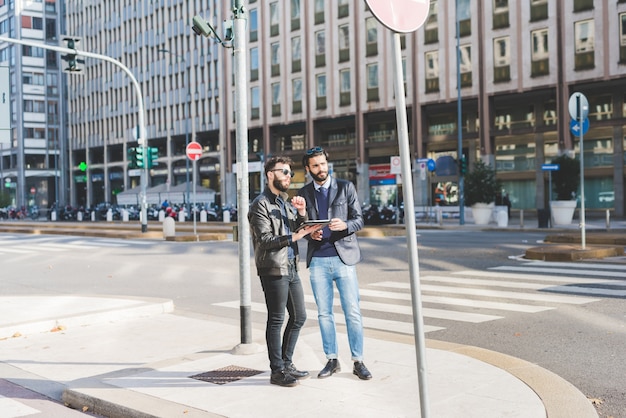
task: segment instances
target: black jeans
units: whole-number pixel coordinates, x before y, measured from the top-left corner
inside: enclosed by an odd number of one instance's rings
[[[291,363],[294,350],[300,331],[306,320],[306,312],[302,285],[294,261],[289,263],[289,276],[260,276],[265,297],[268,314],[266,329],[266,340],[271,370],[275,372],[283,369],[285,365]],[[290,315],[281,341],[281,332],[285,316],[285,307]]]

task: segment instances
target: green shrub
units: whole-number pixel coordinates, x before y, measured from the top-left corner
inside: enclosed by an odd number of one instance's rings
[[[557,196],[557,200],[574,200],[580,184],[580,161],[569,157],[564,154],[550,161],[553,164],[559,164],[559,170],[553,171],[552,174],[552,187]]]
[[[501,190],[500,182],[496,178],[496,171],[486,164],[481,160],[475,162],[473,169],[465,178],[464,197],[465,195],[465,206],[469,207],[477,203],[490,203],[495,201],[497,193]]]

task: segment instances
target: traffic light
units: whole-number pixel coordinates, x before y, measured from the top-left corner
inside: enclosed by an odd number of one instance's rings
[[[84,59],[80,59],[77,54],[73,53],[69,53],[62,56],[62,60],[66,61],[68,66],[63,70],[72,73],[81,73],[84,67]],[[67,49],[77,50],[78,45],[80,42],[80,38],[73,37],[69,36],[63,36],[62,39]]]
[[[459,160],[459,167],[460,175],[465,176],[463,175],[467,174],[467,160],[465,156],[463,154]]]
[[[158,148],[156,147],[149,147],[148,150],[148,168],[152,168],[158,166],[158,164],[157,160],[159,156]]]
[[[146,155],[144,155],[144,147],[141,146],[139,147],[134,148],[134,155],[135,167],[141,169],[146,168],[147,164],[146,157]]]

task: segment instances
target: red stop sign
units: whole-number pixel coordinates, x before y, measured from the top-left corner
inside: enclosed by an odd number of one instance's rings
[[[365,0],[372,13],[380,23],[393,31],[400,33],[407,33],[415,31],[423,25],[428,16],[430,3],[430,0]]]
[[[189,159],[193,161],[196,161],[201,157],[202,153],[202,149],[201,145],[197,142],[193,141],[188,144],[186,148],[186,154]]]

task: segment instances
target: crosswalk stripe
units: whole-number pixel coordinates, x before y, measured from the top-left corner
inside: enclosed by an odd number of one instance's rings
[[[439,283],[460,284],[467,285],[495,287],[516,288],[534,290],[538,290],[545,286],[541,284],[524,282],[514,282],[498,280],[490,280],[469,278],[434,276],[425,276],[420,280],[427,281],[435,281]]]
[[[40,251],[43,249],[46,251],[53,251],[62,252],[67,250],[61,247],[57,244],[53,244],[39,243],[40,244],[30,245],[21,245],[17,246],[18,249],[22,249],[27,250],[30,252],[35,252]]]
[[[493,270],[498,269],[498,272],[490,271],[461,271],[453,273],[455,274],[467,276],[492,277],[502,279],[513,279],[526,280],[541,281],[547,283],[551,282],[564,283],[606,283],[606,279],[582,278],[567,276],[538,275],[530,274],[508,273],[501,272],[498,267],[493,268]]]
[[[451,320],[463,322],[479,323],[500,319],[503,317],[498,316],[447,310],[428,308],[423,308],[422,313],[424,317]],[[361,310],[367,310],[406,315],[413,315],[412,307],[407,305],[394,305],[360,300],[360,304]],[[314,297],[310,295],[305,295],[305,301],[311,303],[315,303]],[[340,302],[336,297],[334,300],[334,306],[340,306]]]
[[[364,328],[381,330],[406,334],[413,335],[413,323],[388,320],[363,316],[362,318]],[[215,303],[214,306],[219,306],[228,308],[239,309],[239,301],[230,301],[228,302]],[[262,303],[252,302],[251,307],[252,311],[262,313],[267,313],[266,306]],[[445,329],[446,328],[434,326],[426,325],[424,327],[424,332],[431,332]],[[317,319],[317,310],[306,309],[307,317],[311,319]],[[345,325],[345,318],[341,315],[335,315],[335,322],[338,324]]]
[[[554,287],[547,288],[543,290],[550,292],[565,293],[585,294],[589,294],[601,296],[618,297],[626,297],[626,290],[611,289],[594,287],[567,286],[556,286]]]
[[[15,248],[0,247],[0,252],[2,253],[21,254],[29,254],[33,252],[32,250]]]
[[[539,273],[554,273],[569,274],[607,277],[626,277],[626,272],[622,271],[617,271],[613,272],[607,271],[590,270],[576,269],[555,269],[538,267],[520,266],[500,266],[489,269],[494,270],[517,271],[526,272],[524,271]]]
[[[483,297],[530,300],[540,302],[564,303],[569,304],[583,304],[598,301],[598,299],[587,298],[576,296],[562,296],[538,294],[530,294],[521,292],[503,291],[496,291],[488,289],[464,288],[455,288],[443,286],[421,285],[421,291],[430,292],[460,294]],[[391,292],[381,291],[375,290],[363,289],[360,291],[362,296],[380,297],[384,298],[406,300],[410,300],[410,295],[399,294]]]

